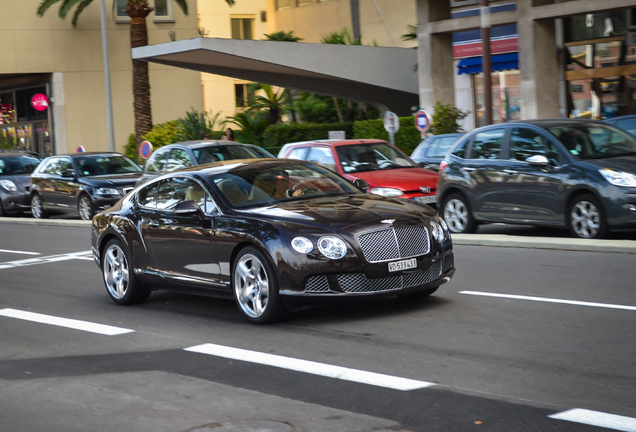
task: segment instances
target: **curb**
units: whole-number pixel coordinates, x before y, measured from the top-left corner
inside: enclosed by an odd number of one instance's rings
[[[636,254],[636,240],[591,240],[572,238],[559,238],[514,236],[502,234],[452,234],[453,245],[455,245],[519,248],[546,249],[555,250]],[[76,219],[42,219],[1,217],[0,223],[26,225],[90,228],[92,222]]]

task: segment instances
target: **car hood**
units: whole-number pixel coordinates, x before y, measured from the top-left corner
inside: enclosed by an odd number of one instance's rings
[[[22,186],[22,190],[30,186],[30,174],[20,174],[18,175],[6,175],[0,176],[0,180],[9,180],[13,182],[14,184]]]
[[[404,191],[418,191],[420,186],[427,186],[434,190],[436,189],[439,176],[438,173],[422,168],[403,168],[387,170],[379,170],[354,173],[345,176],[352,180],[359,178],[366,181],[370,187],[386,187],[398,189]]]
[[[91,185],[97,187],[130,187],[135,186],[137,179],[141,176],[142,172],[138,173],[118,174],[106,175],[88,176],[82,178]]]
[[[608,158],[598,159],[586,159],[583,161],[600,169],[607,168],[619,171],[624,171],[634,173],[636,173],[636,155],[632,155],[628,156],[621,156]]]
[[[239,213],[251,215],[273,220],[277,223],[290,223],[306,225],[336,231],[346,229],[350,231],[365,231],[372,227],[383,226],[415,225],[424,223],[435,215],[435,211],[431,208],[406,199],[395,199],[385,198],[369,194],[334,198],[326,197],[281,203],[275,206],[262,207],[239,211]]]

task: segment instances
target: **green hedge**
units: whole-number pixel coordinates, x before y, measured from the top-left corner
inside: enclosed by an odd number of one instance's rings
[[[399,130],[394,136],[396,146],[410,156],[412,152],[422,140],[421,134],[415,126],[413,117],[400,117],[400,126]],[[356,121],[353,128],[354,130],[353,137],[361,139],[380,139],[389,140],[389,133],[384,129],[383,120],[367,120],[365,121]]]
[[[337,123],[335,124],[277,124],[269,126],[265,131],[263,135],[263,147],[276,156],[281,147],[286,143],[302,141],[328,139],[329,131],[340,131],[344,130],[346,138],[353,138],[353,123]]]

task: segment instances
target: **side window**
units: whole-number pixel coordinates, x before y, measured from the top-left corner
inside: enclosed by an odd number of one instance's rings
[[[304,160],[308,149],[307,147],[299,147],[301,148],[296,148],[292,149],[290,153],[285,158],[299,160]]]
[[[473,159],[495,159],[499,158],[503,139],[505,133],[505,129],[493,129],[478,133],[474,136],[470,158]]]
[[[41,169],[39,170],[41,173],[48,174],[54,174],[56,170],[57,164],[59,160],[59,158],[53,158],[45,163]]]
[[[159,150],[152,154],[150,158],[146,164],[146,173],[160,173],[164,171],[165,165],[165,157],[168,150]]]
[[[137,200],[140,206],[151,208],[156,208],[156,203],[155,199],[159,183],[154,183],[144,188],[139,191],[137,196]]]
[[[157,205],[157,209],[162,210],[171,210],[180,202],[185,200],[186,198],[187,189],[190,185],[191,180],[186,178],[176,177],[160,182],[156,197]]]
[[[463,159],[465,157],[467,142],[468,144],[469,140],[463,140],[452,152],[451,154],[459,158]]]
[[[532,130],[524,128],[516,128],[512,130],[510,141],[510,160],[524,161],[528,158],[535,155],[543,155],[549,160],[551,165],[558,165],[558,151],[554,145],[546,138],[540,134]]]
[[[424,156],[426,148],[427,144],[428,146],[428,141],[425,140],[420,143],[415,149],[412,153],[411,156],[412,159],[418,159]]]
[[[330,148],[324,147],[312,147],[309,151],[308,155],[306,160],[310,162],[315,162],[335,172],[335,162],[333,154]]]
[[[170,151],[166,165],[166,170],[171,171],[187,167],[193,165],[193,164],[188,153],[185,149],[179,148],[175,148]]]
[[[74,174],[75,172],[72,161],[70,159],[64,158],[60,158],[59,162],[55,171],[55,174],[60,176],[64,173],[67,172],[71,172]]]
[[[440,138],[435,141],[435,147],[431,146],[427,152],[427,156],[432,157],[441,157],[441,158],[445,157],[448,152],[457,139],[456,137],[443,137],[445,138]]]

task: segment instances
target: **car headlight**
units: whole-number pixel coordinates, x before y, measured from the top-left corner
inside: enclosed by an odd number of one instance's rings
[[[441,225],[437,222],[433,220],[431,220],[431,233],[434,238],[439,242],[442,243],[445,237],[445,233]]]
[[[404,195],[404,192],[400,190],[392,188],[370,188],[367,192],[386,197],[395,197]]]
[[[441,217],[439,217],[439,221],[441,225],[445,232],[448,232],[449,230],[449,228],[447,224],[443,218]]]
[[[328,258],[335,259],[339,259],[345,256],[347,251],[347,247],[344,241],[336,237],[332,236],[327,236],[325,237],[321,237],[318,241],[318,246],[319,250],[322,254]]]
[[[17,187],[16,187],[15,183],[9,180],[0,180],[0,186],[6,190],[9,191],[17,191]]]
[[[120,193],[118,189],[112,188],[97,188],[96,193],[102,195],[120,195]]]
[[[636,175],[630,173],[612,170],[613,169],[600,169],[599,171],[605,178],[609,182],[614,185],[632,187],[636,187]]]
[[[308,239],[304,237],[296,237],[292,240],[291,244],[294,250],[295,250],[300,253],[304,253],[305,254],[310,252],[313,250],[313,246],[312,242]]]

